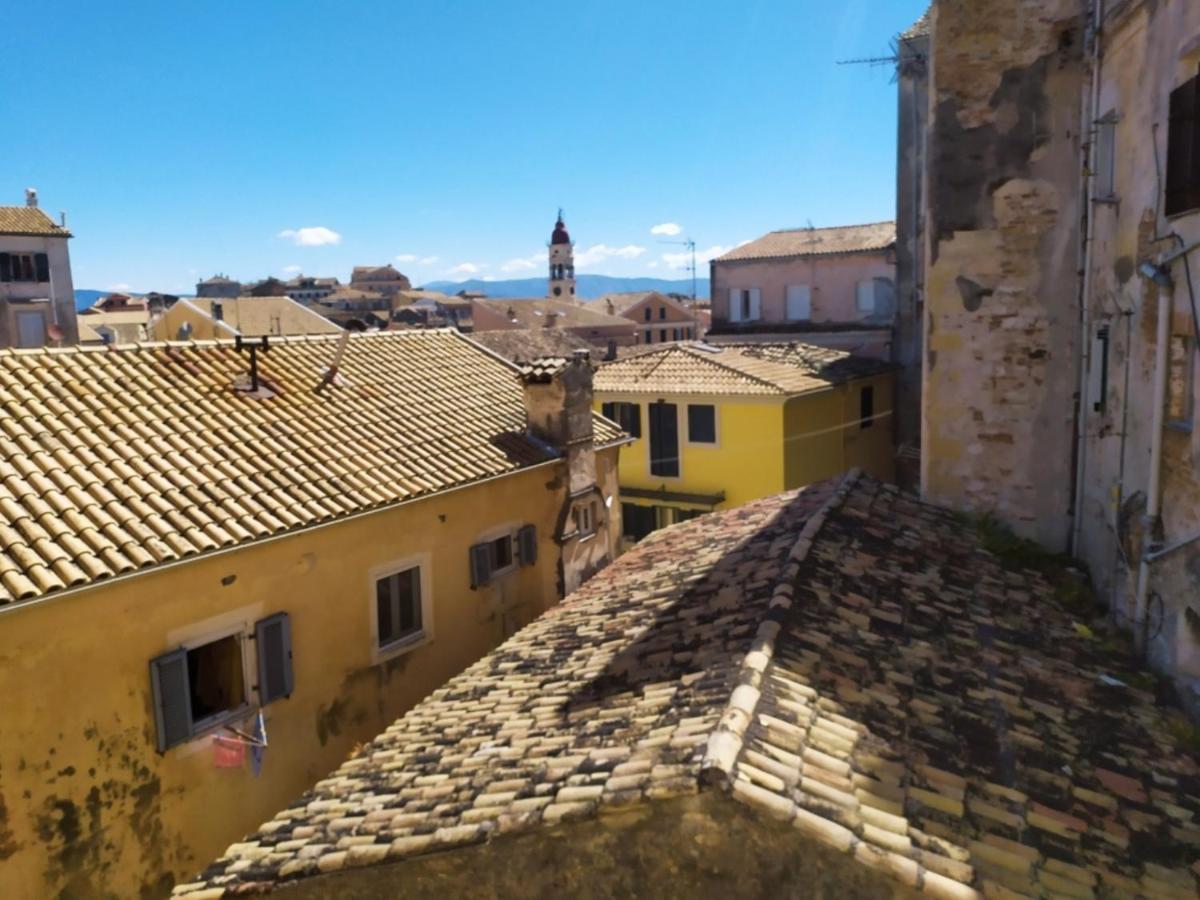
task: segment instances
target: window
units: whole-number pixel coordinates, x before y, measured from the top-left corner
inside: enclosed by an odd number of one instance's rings
[[[0,253],[0,282],[39,282],[44,283],[49,281],[49,270],[48,257],[46,253],[28,254],[22,254]]]
[[[680,469],[679,460],[677,405],[660,401],[649,404],[649,427],[650,435],[649,446],[651,474],[666,477],[678,477]]]
[[[786,297],[785,314],[787,321],[807,321],[811,319],[811,293],[808,285],[789,285],[786,290]]]
[[[618,423],[622,429],[634,437],[641,437],[640,405],[636,403],[618,402],[604,402],[602,406],[602,414],[607,418]]]
[[[508,533],[471,546],[469,553],[471,588],[477,588],[485,585],[495,577],[506,573],[518,563],[523,566],[534,565],[537,557],[537,539],[535,525],[525,525],[514,534]]]
[[[1101,414],[1105,413],[1107,400],[1108,364],[1110,337],[1110,330],[1107,324],[1098,329],[1093,339],[1089,364],[1089,395],[1092,405],[1092,411]]]
[[[665,306],[660,306],[658,309],[658,318],[661,320],[665,320],[667,311]]]
[[[595,515],[593,503],[584,503],[576,506],[573,511],[574,522],[577,532],[584,537],[592,535],[595,531]]]
[[[644,321],[650,322],[652,318],[652,311],[650,307],[644,307]]]
[[[672,339],[677,342],[680,338],[680,329],[674,328],[672,331]]]
[[[1191,79],[1170,93],[1169,112],[1165,212],[1169,216],[1200,208],[1200,76]]]
[[[757,321],[760,316],[760,292],[758,288],[748,289],[730,289],[730,322]]]
[[[376,580],[376,602],[377,644],[380,650],[409,640],[423,632],[420,567],[413,567],[388,574]]]
[[[659,343],[666,342],[667,338],[667,331],[665,328],[659,330]]]
[[[692,443],[716,443],[715,407],[711,405],[690,405],[687,407],[688,413],[688,440]]]
[[[250,698],[244,656],[248,635],[239,631],[176,649],[151,661],[150,668],[159,753],[245,713]],[[291,695],[293,680],[290,621],[287,613],[278,613],[255,623],[252,637],[257,649],[257,683],[254,687],[260,704],[264,705]]]
[[[1115,193],[1115,144],[1117,117],[1116,113],[1111,111],[1095,123],[1095,149],[1093,157],[1094,172],[1093,199],[1103,202],[1114,202],[1116,198]]]
[[[41,311],[18,311],[16,315],[17,335],[17,346],[23,348],[35,348],[45,346],[47,334],[45,317]]]
[[[622,503],[622,530],[624,538],[638,542],[656,529],[656,518],[655,507],[639,505],[630,503]]]
[[[875,283],[873,279],[869,279],[858,282],[856,301],[858,312],[870,315],[876,312]]]
[[[860,393],[860,428],[865,429],[873,426],[874,416],[874,390],[873,386],[869,385],[861,388]]]

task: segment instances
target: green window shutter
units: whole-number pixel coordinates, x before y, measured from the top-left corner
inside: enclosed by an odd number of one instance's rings
[[[192,733],[192,721],[187,656],[187,651],[181,648],[156,658],[150,662],[150,669],[157,734],[157,748],[160,753],[171,747],[189,740]]]
[[[35,256],[36,281],[40,283],[47,283],[50,281],[48,257],[47,253],[37,253]]]
[[[293,675],[290,619],[287,613],[279,613],[255,622],[255,639],[258,661],[258,692],[261,705],[265,705],[275,700],[288,697],[293,692]]]
[[[537,540],[536,527],[532,525],[524,525],[518,532],[517,539],[521,565],[533,565],[537,559]]]
[[[470,547],[469,554],[471,587],[476,588],[486,584],[491,578],[491,552],[488,544],[477,544]]]

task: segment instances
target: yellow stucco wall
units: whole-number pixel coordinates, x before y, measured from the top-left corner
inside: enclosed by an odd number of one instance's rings
[[[342,761],[354,745],[374,736],[403,712],[557,600],[559,553],[552,534],[564,497],[564,466],[555,463],[347,521],[154,571],[34,604],[12,607],[0,619],[0,897],[162,896],[174,880],[186,879],[243,834],[275,814]],[[291,614],[295,692],[264,707],[269,741],[260,778],[244,768],[216,769],[208,736],[157,754],[148,662],[200,630],[252,622],[280,610]],[[386,662],[374,663],[372,568],[407,559],[424,560],[432,613],[432,640]],[[530,523],[538,526],[538,564],[517,569],[481,590],[469,589],[468,547],[499,529]],[[606,496],[616,491],[616,449],[597,453],[598,481]]]
[[[795,397],[736,398],[690,394],[654,396],[612,392],[595,392],[596,410],[608,402],[638,403],[641,409],[642,437],[620,451],[620,480],[622,487],[695,494],[725,494],[726,500],[719,508],[727,508],[837,475],[856,465],[884,480],[894,481],[893,440],[893,375],[886,374]],[[677,404],[681,461],[679,478],[650,475],[648,404],[659,399]],[[687,404],[713,404],[716,408],[717,444],[692,444],[687,441]],[[860,390],[867,385],[874,387],[875,422],[869,429],[858,428]],[[626,498],[626,502],[685,507],[689,504]]]
[[[644,395],[597,392],[595,398],[597,411],[606,402],[638,403],[641,408],[642,437],[621,449],[620,464],[621,486],[686,493],[713,494],[724,491],[726,498],[723,507],[735,506],[784,490],[783,453],[783,398],[768,397],[761,399],[720,397],[691,394],[648,397]],[[680,452],[680,477],[674,478],[652,475],[649,466],[649,403],[659,399],[676,404]],[[690,444],[687,439],[687,404],[713,404],[716,408],[717,444]]]

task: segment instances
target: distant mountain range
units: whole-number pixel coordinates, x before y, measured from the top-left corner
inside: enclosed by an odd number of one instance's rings
[[[663,279],[644,277],[618,277],[584,274],[577,277],[577,294],[580,299],[594,299],[609,293],[644,291],[690,295],[692,288],[691,279]],[[494,298],[541,298],[547,295],[547,278],[534,278],[488,281],[477,279],[458,282],[436,281],[421,285],[427,289],[452,294],[462,291],[481,291]],[[76,310],[83,310],[93,305],[96,300],[114,292],[94,289],[75,289]],[[696,282],[697,298],[709,299],[709,278],[698,278]],[[141,292],[125,291],[131,296],[142,296]]]
[[[641,291],[657,291],[665,293],[691,294],[692,282],[690,278],[673,280],[644,277],[618,277],[582,274],[576,278],[577,296],[582,299],[594,299],[609,293]],[[547,278],[534,278],[488,281],[477,279],[458,282],[444,281],[429,282],[423,285],[426,289],[452,294],[462,291],[482,291],[490,297],[501,298],[541,298],[547,295]],[[709,298],[709,279],[699,277],[696,282],[697,298],[704,299]]]

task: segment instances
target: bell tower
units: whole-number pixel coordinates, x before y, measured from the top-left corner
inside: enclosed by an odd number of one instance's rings
[[[575,277],[573,257],[573,246],[562,217],[562,211],[560,208],[549,246],[549,297],[556,299],[575,299]]]

